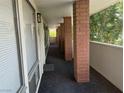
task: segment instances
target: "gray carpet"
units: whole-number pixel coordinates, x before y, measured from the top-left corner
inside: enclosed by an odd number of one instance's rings
[[[52,45],[49,50],[46,62],[46,64],[52,64],[53,67],[52,71],[45,71],[43,74],[40,86],[39,91],[38,93],[123,93],[114,86],[98,73],[94,70],[91,67],[90,72],[90,82],[88,83],[77,83],[74,78],[73,71],[73,62],[67,62],[63,59],[63,55],[59,52],[59,50],[56,45]]]

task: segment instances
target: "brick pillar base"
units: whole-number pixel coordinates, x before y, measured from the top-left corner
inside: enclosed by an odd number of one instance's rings
[[[77,81],[78,82],[88,82],[89,80],[89,0],[76,0],[74,4],[73,10],[73,14],[74,28],[74,74]]]
[[[64,21],[65,35],[65,60],[67,61],[72,60],[72,28],[71,17],[64,17]]]

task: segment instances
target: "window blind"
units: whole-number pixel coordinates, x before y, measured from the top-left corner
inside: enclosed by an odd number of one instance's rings
[[[0,93],[16,93],[18,89],[19,89],[21,85],[20,81],[19,64],[17,50],[16,36],[15,32],[14,17],[13,13],[12,0],[0,0]]]

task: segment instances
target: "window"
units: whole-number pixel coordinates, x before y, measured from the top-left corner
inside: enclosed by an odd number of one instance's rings
[[[122,45],[123,41],[122,40],[122,29],[123,15],[122,10],[123,12],[123,6],[122,2],[120,2],[116,4],[111,6],[108,8],[95,14],[90,17],[90,31],[91,29],[90,35],[90,39],[93,41],[97,41],[107,43],[119,45]]]
[[[14,1],[15,0],[0,0],[0,93],[17,93],[23,85],[22,76],[21,66],[20,63],[21,61],[19,57],[20,57],[19,50],[20,50],[18,46],[17,32],[18,32],[15,25],[16,24],[14,19],[15,13],[13,5]]]
[[[35,19],[35,14],[34,16],[35,12],[35,11],[29,3],[25,0],[23,0],[23,7],[24,21],[24,28],[25,32],[24,33],[25,37],[25,41],[26,53],[28,68],[28,73],[32,74],[34,73],[31,73],[33,69],[34,71],[33,67],[35,66],[35,63],[37,63],[37,58],[38,60],[37,56],[38,58],[37,53],[37,48],[36,35],[36,31],[35,26],[36,28]]]

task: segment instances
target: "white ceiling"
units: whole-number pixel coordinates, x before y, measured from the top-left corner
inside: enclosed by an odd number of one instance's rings
[[[46,20],[50,28],[52,28],[58,26],[59,23],[63,22],[63,17],[66,16],[73,16],[73,1],[75,0],[35,0],[35,1],[37,5],[40,9],[42,15]],[[104,9],[118,2],[120,0],[90,0],[90,15],[91,15]]]

